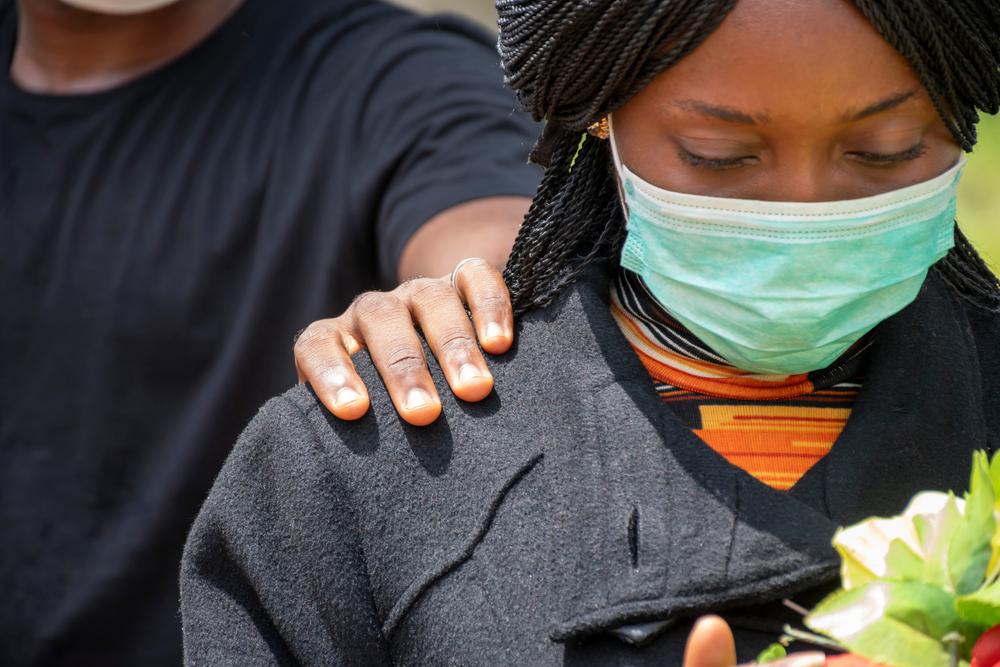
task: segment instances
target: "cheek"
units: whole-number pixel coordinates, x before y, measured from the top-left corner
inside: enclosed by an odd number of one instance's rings
[[[910,186],[935,178],[955,166],[962,157],[962,151],[957,145],[953,147],[949,145],[940,150],[934,151],[929,149],[927,154],[923,159],[916,161],[911,170],[907,170],[893,185],[893,189]]]
[[[737,177],[727,170],[713,170],[691,166],[674,157],[659,166],[655,171],[656,181],[643,178],[663,189],[675,192],[695,195],[747,199],[767,199],[768,197],[752,196],[757,189],[752,186],[746,177]],[[761,181],[768,175],[759,171],[753,175],[753,180],[762,185]]]

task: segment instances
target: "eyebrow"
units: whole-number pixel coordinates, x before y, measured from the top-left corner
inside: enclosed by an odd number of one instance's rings
[[[771,119],[764,113],[750,114],[732,107],[713,105],[697,100],[682,100],[671,103],[671,106],[678,107],[688,111],[694,112],[700,115],[717,119],[727,122],[756,126],[758,122],[766,124]]]
[[[869,117],[895,108],[901,105],[913,97],[917,93],[910,91],[892,96],[871,105],[858,112],[846,112],[841,119],[845,122],[855,122]]]

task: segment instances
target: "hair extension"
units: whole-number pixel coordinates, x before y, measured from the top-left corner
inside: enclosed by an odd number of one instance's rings
[[[547,305],[594,260],[618,257],[623,242],[625,222],[618,199],[617,186],[606,141],[579,138],[586,128],[626,103],[656,76],[692,52],[722,21],[738,0],[497,0],[500,52],[507,85],[515,91],[524,110],[547,125],[531,156],[546,172],[504,271],[516,314]],[[851,0],[879,33],[912,64],[956,141],[968,152],[975,145],[978,110],[993,114],[1000,112],[1000,0]],[[956,226],[956,247],[933,269],[963,300],[990,310],[1000,310],[1000,284]]]

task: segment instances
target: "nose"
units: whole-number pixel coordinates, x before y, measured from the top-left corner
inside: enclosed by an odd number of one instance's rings
[[[831,177],[828,166],[817,160],[801,157],[796,159],[783,160],[774,171],[772,177],[774,181],[764,199],[772,201],[803,202],[819,202],[834,201],[842,198],[837,185]]]

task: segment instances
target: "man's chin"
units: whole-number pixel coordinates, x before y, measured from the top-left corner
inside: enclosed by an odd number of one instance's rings
[[[120,16],[127,16],[148,13],[178,2],[180,0],[60,0],[66,4],[78,9],[100,14]]]

